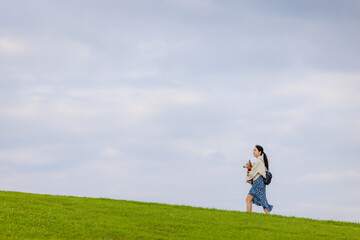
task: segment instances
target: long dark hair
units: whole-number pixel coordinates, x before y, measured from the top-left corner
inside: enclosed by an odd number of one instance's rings
[[[261,152],[264,156],[263,158],[264,158],[265,165],[268,170],[269,170],[268,160],[266,155],[262,146],[258,145],[254,146],[258,149],[257,150]]]

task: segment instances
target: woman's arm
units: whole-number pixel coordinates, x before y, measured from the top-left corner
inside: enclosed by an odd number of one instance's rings
[[[252,185],[253,185],[253,179],[249,180],[246,182]]]

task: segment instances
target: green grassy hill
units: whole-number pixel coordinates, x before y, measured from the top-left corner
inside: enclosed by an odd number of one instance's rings
[[[0,191],[0,239],[142,239],[146,240],[157,239],[192,239],[196,240],[209,239],[293,239],[360,239],[360,224],[343,222],[313,220],[309,219],[233,211],[199,208],[184,206],[117,200],[44,195],[14,192]]]

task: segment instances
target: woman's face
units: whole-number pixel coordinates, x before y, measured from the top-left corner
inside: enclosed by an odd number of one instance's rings
[[[259,150],[255,147],[254,146],[253,152],[253,156],[257,158],[260,157],[261,153],[262,152],[258,151]]]

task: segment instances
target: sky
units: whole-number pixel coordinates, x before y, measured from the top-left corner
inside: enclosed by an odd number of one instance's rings
[[[256,144],[262,145],[269,161],[269,169],[273,175],[272,183],[266,187],[267,201],[274,206],[272,214],[327,220],[360,222],[360,120],[360,13],[360,2],[355,0],[281,1],[160,0],[98,1],[93,0],[59,1],[55,0],[13,1],[0,0],[0,190],[75,196],[98,197],[173,204],[241,211],[246,211],[246,197],[252,185],[245,183],[246,171],[242,166],[249,160],[256,161],[251,152]],[[262,207],[253,205],[253,212],[263,212]]]

